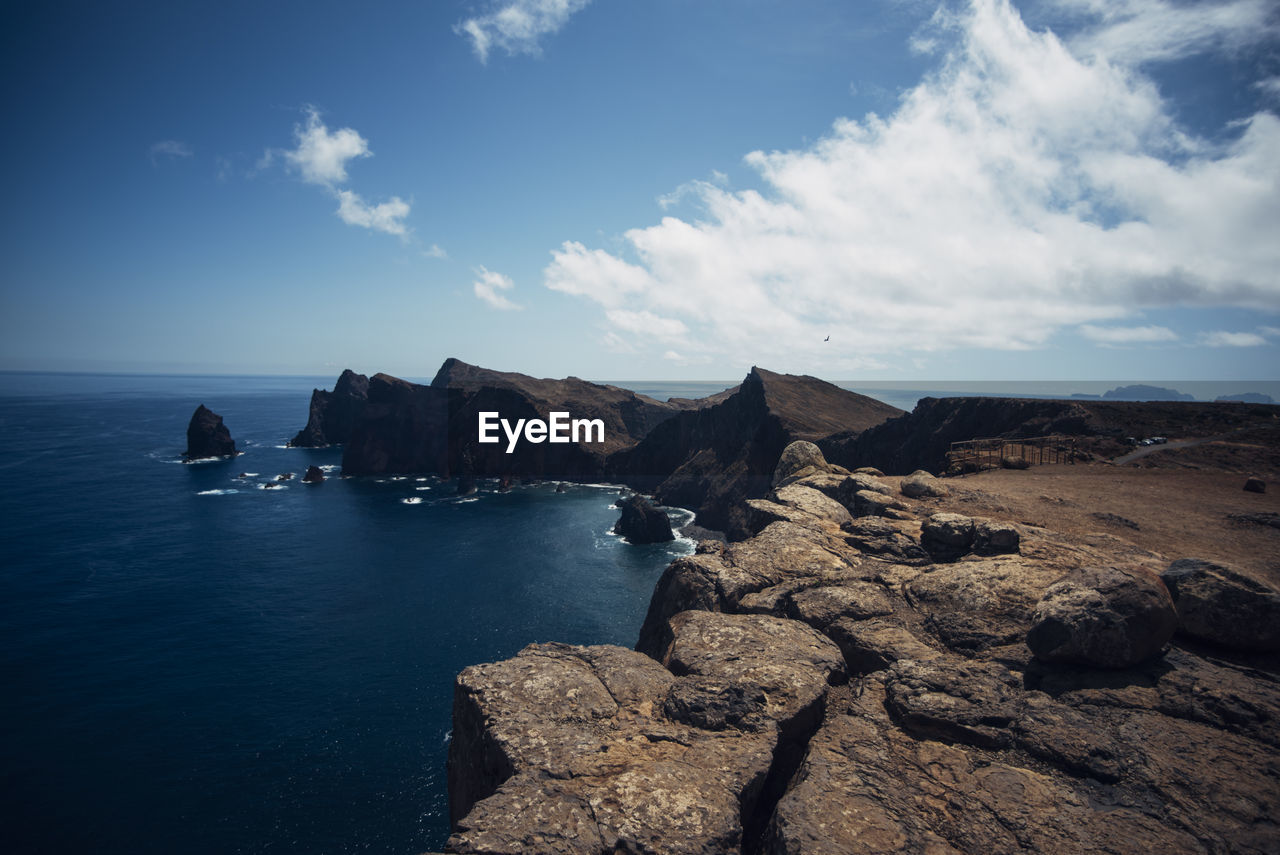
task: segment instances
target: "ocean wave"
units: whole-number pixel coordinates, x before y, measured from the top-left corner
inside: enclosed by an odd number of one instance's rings
[[[412,505],[423,503],[423,499],[420,497],[408,497],[400,500],[402,503]]]
[[[286,485],[275,481],[271,481],[258,485],[257,489],[264,490],[285,490],[290,488]]]
[[[197,491],[196,495],[220,495],[235,494],[240,491],[231,487],[226,489],[214,489],[201,491]]]

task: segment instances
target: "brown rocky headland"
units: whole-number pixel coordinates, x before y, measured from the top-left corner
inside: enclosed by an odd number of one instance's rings
[[[636,649],[535,644],[510,660],[468,668],[458,677],[449,770],[454,852],[619,852],[918,853],[1108,852],[1265,853],[1280,851],[1280,653],[1273,628],[1280,612],[1280,529],[1236,520],[1280,513],[1280,496],[1244,491],[1242,473],[1209,465],[1225,456],[1274,483],[1275,432],[1262,422],[1253,452],[1200,446],[1164,451],[1127,466],[1082,462],[937,479],[925,472],[887,476],[829,465],[813,448],[789,447],[765,497],[744,501],[747,536],[727,544],[703,542],[695,555],[673,561],[657,584]]]

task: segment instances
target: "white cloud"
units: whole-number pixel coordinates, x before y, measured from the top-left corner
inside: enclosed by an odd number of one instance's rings
[[[154,165],[160,158],[191,158],[194,154],[192,149],[187,143],[177,140],[168,139],[156,142],[149,148],[149,157]]]
[[[679,363],[683,363],[687,361],[685,357],[679,353],[673,350],[667,350],[663,355],[663,359]]]
[[[1178,341],[1178,335],[1168,328],[1157,326],[1125,327],[1103,327],[1085,323],[1079,329],[1080,333],[1089,339],[1103,344],[1116,345],[1165,342]]]
[[[524,54],[537,55],[540,51],[539,40],[544,36],[556,33],[566,24],[571,15],[585,8],[592,0],[505,0],[493,7],[488,14],[468,19],[455,26],[455,32],[471,39],[473,50],[480,61],[486,64],[491,50],[496,47],[505,50],[508,55]]]
[[[1262,335],[1246,332],[1211,331],[1200,334],[1199,340],[1201,344],[1210,347],[1251,347],[1262,346],[1266,344],[1266,340]]]
[[[432,244],[429,249],[422,251],[424,257],[436,259],[444,259],[448,258],[447,252],[442,248],[436,244]]]
[[[481,265],[474,271],[479,278],[473,284],[473,289],[476,296],[494,308],[502,310],[518,310],[524,308],[514,303],[498,291],[508,291],[514,288],[514,283],[511,278],[495,271],[490,271]]]
[[[1264,336],[1271,337],[1280,337],[1280,327],[1265,326],[1260,328],[1259,329],[1259,333]]]
[[[304,181],[331,187],[345,183],[348,177],[346,170],[347,162],[355,158],[372,156],[366,140],[352,128],[342,128],[331,134],[315,108],[308,108],[306,124],[295,126],[294,132],[297,143],[296,148],[283,152],[288,163],[298,170]]]
[[[730,192],[705,181],[694,185],[703,214],[695,223],[671,216],[625,233],[626,252],[612,253],[565,241],[544,272],[546,287],[599,303],[609,324],[657,346],[666,330],[632,323],[642,313],[686,322],[689,337],[738,362],[838,371],[878,364],[878,355],[974,347],[1013,350],[1042,347],[1059,329],[1125,318],[1143,306],[1232,305],[1280,311],[1280,139],[1280,118],[1261,112],[1241,124],[1233,142],[1216,146],[1190,137],[1177,127],[1155,84],[1118,56],[1076,56],[1054,33],[1030,31],[1006,0],[974,0],[966,13],[938,18],[948,46],[937,70],[904,95],[893,115],[837,120],[828,136],[803,150],[750,153],[745,160],[760,176],[762,189]]]
[[[337,214],[346,223],[376,230],[403,237],[408,233],[403,220],[410,212],[410,205],[394,195],[389,201],[374,205],[369,205],[356,193],[346,190],[337,190],[336,195],[340,203]]]
[[[357,193],[341,186],[348,181],[347,165],[351,160],[373,156],[368,143],[356,130],[348,127],[331,132],[314,107],[307,107],[305,124],[295,125],[294,132],[297,147],[287,150],[266,149],[254,168],[254,173],[270,168],[279,156],[306,182],[324,187],[340,204],[335,214],[345,223],[406,238],[410,232],[404,221],[411,212],[411,205],[398,196],[377,204],[369,204]]]
[[[1280,22],[1275,14],[1274,0],[1241,0],[1182,2],[1166,0],[1058,0],[1056,5],[1071,10],[1079,11],[1097,19],[1096,23],[1071,39],[1072,48],[1084,54],[1103,57],[1112,61],[1136,64],[1142,62],[1167,60],[1214,51],[1234,51],[1275,38]]]

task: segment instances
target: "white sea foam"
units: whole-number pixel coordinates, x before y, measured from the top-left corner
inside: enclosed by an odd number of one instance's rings
[[[241,480],[252,477],[256,477],[260,474],[256,472],[245,472],[235,477]]]
[[[229,488],[227,489],[216,489],[200,491],[195,495],[221,495],[234,494],[240,491],[236,489]]]
[[[429,485],[427,486],[420,486],[415,488],[415,490],[420,491],[428,491],[434,488]]]
[[[258,489],[263,490],[284,490],[289,489],[289,487],[278,482],[272,481],[258,485]]]
[[[401,481],[406,480],[406,476],[392,476],[390,480],[395,481]]]
[[[411,505],[415,504],[419,504],[423,502],[423,499],[420,497],[409,497],[401,499],[402,503]]]
[[[475,502],[480,500],[478,496],[474,496],[470,497],[460,497],[455,500],[456,503],[464,503]]]
[[[339,470],[341,468],[340,464],[323,464],[319,466],[321,470],[327,473]]]

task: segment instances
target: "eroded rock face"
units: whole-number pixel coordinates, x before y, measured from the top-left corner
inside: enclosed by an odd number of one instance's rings
[[[446,850],[467,853],[663,851],[686,853],[738,850],[742,844],[742,817],[754,808],[771,765],[777,736],[771,727],[738,728],[752,715],[706,717],[707,728],[667,716],[667,709],[688,710],[691,696],[714,694],[705,684],[686,686],[658,663],[640,654],[617,647],[573,647],[555,644],[530,646],[513,659],[465,669],[457,680],[449,767],[451,814],[456,827]],[[738,710],[755,700],[744,696]]]
[[[345,443],[350,437],[368,402],[368,378],[347,368],[342,372],[331,391],[313,389],[307,425],[287,443],[294,447],[317,447]]]
[[[1195,638],[1244,650],[1267,652],[1280,651],[1280,592],[1256,581],[1227,566],[1199,559],[1180,559],[1172,563],[1161,576],[1172,597],[1177,613],[1179,631]]]
[[[1178,620],[1169,592],[1159,579],[1144,572],[1114,567],[1092,567],[1080,569],[1050,586],[1037,606],[1027,638],[1028,646],[1041,661],[1070,663],[1107,668],[1126,668],[1157,655],[1173,635]]]
[[[537,644],[507,662],[468,669],[459,679],[454,735],[460,795],[450,852],[572,852],[965,853],[1269,853],[1280,851],[1280,675],[1223,645],[1209,659],[1169,641],[1173,601],[1154,574],[1121,562],[1153,559],[1113,538],[1084,544],[1035,526],[965,516],[973,531],[952,563],[933,563],[917,539],[930,520],[866,517],[837,524],[822,509],[847,480],[816,472],[795,481],[751,506],[766,521],[755,536],[729,545],[707,542],[666,569],[654,592],[636,651]],[[1201,597],[1217,608],[1237,601],[1214,588],[1231,574],[1177,562],[1171,580],[1189,605]],[[1064,636],[1083,654],[1052,662]]]
[[[216,457],[234,456],[237,452],[229,430],[223,423],[223,418],[201,404],[193,413],[187,429],[187,448],[184,455],[187,459],[196,459]]]

